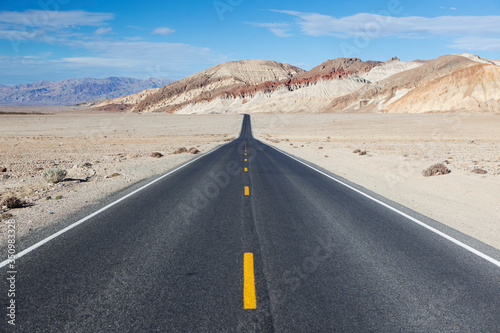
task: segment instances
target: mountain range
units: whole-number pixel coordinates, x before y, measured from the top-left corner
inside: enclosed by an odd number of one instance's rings
[[[94,104],[93,108],[104,111],[148,112],[157,111],[182,114],[280,112],[368,112],[391,113],[448,112],[500,112],[500,61],[483,59],[475,55],[465,53],[444,56],[426,61],[418,60],[405,62],[395,57],[387,61],[363,61],[357,58],[340,58],[327,61],[307,71],[292,65],[272,61],[258,60],[233,61],[217,65],[178,81],[151,78],[146,80],[112,77],[105,79],[72,79],[55,82],[42,81],[37,83],[17,86],[0,86],[0,105],[69,105],[99,99],[108,99]]]
[[[308,71],[290,65],[272,61],[246,60],[230,62],[218,65],[161,88],[106,101],[96,106],[100,110],[126,110],[134,112],[160,111],[174,113],[243,113],[266,112],[376,112],[405,113],[461,111],[466,112],[500,112],[500,62],[481,58],[475,55],[465,53],[458,55],[445,55],[435,59],[424,61],[418,60],[405,62],[395,57],[386,62],[374,61],[363,61],[357,58],[341,58],[327,61]]]
[[[86,78],[82,79],[68,79],[60,81],[42,81],[34,83],[10,86],[6,85],[0,85],[0,105],[9,106],[66,105],[71,105],[101,99],[108,99],[126,95],[135,94],[150,88],[159,88],[173,82],[173,80],[158,78],[150,78],[143,80],[133,78],[117,77],[110,77],[103,79]]]

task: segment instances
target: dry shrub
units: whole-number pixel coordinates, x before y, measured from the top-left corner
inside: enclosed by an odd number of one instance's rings
[[[0,172],[2,172],[2,173],[7,171],[8,170],[4,167],[0,167]]]
[[[5,220],[9,219],[13,217],[13,215],[9,213],[5,213],[0,216],[0,220]]]
[[[159,152],[153,152],[151,155],[151,157],[158,158],[160,158],[164,156],[164,155]]]
[[[179,148],[173,152],[173,154],[177,154],[186,153],[187,151],[188,150],[184,147],[180,148]]]
[[[10,198],[6,198],[2,203],[1,206],[5,206],[10,209],[23,207],[24,203],[19,199],[16,197],[8,197]]]
[[[474,168],[471,172],[478,174],[487,174],[487,171],[483,169],[477,168],[475,170]]]
[[[54,183],[54,184],[63,181],[67,174],[68,173],[64,170],[56,168],[52,168],[47,170],[43,172],[43,177],[47,182]]]
[[[317,148],[319,149],[325,149],[321,146],[319,147]]]
[[[435,164],[430,167],[422,171],[423,176],[427,177],[432,176],[436,176],[449,174],[451,172],[444,164],[440,163],[436,164]]]
[[[367,153],[367,151],[361,151],[360,150],[359,155],[366,155]]]
[[[120,176],[120,174],[115,172],[116,173],[113,173],[110,177],[112,178]]]
[[[189,153],[194,154],[198,154],[200,152],[197,148],[193,147],[189,149],[188,152]]]
[[[358,154],[362,151],[360,149],[356,149],[352,152],[354,153],[358,153]]]

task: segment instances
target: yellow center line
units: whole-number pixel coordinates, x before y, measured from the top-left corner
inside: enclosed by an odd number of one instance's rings
[[[253,253],[244,253],[244,285],[243,287],[244,309],[257,309],[256,298],[255,283],[254,270],[253,257]]]
[[[246,162],[247,160],[248,159],[243,160]]]
[[[248,172],[248,168],[246,166],[244,169],[245,172]]]
[[[250,193],[249,186],[245,186],[245,190],[244,188],[245,192],[245,196],[248,196]]]

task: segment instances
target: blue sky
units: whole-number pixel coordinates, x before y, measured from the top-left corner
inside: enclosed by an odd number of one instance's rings
[[[67,78],[125,76],[143,79],[151,76],[180,79],[221,62],[244,59],[265,59],[289,63],[305,69],[310,69],[326,60],[341,57],[358,57],[364,60],[387,60],[396,55],[402,60],[431,59],[444,54],[470,52],[491,59],[500,59],[500,0],[456,1],[442,0],[322,1],[202,0],[165,1],[97,0],[17,0],[0,2],[0,84],[16,84],[47,80],[59,80]]]

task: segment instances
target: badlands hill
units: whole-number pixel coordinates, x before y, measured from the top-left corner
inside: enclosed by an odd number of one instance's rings
[[[352,93],[334,99],[323,111],[373,111],[397,113],[438,112],[441,111],[500,111],[500,67],[492,63],[488,63],[480,60],[475,61],[469,57],[457,55],[446,55],[430,61],[417,68],[399,73],[364,87]]]
[[[387,62],[365,61],[355,58],[341,58],[327,61],[308,71],[289,65],[271,61],[246,60],[221,64],[159,89],[144,91],[138,94],[110,100],[97,106],[100,110],[127,110],[135,112],[163,111],[173,113],[244,113],[267,112],[379,112],[404,113],[453,111],[500,112],[500,68],[496,63],[470,54],[444,56],[428,61],[414,61],[406,62],[393,58]]]
[[[134,111],[163,111],[174,112],[187,106],[204,101],[210,101],[217,98],[225,98],[233,92],[237,92],[251,86],[257,86],[265,82],[278,82],[282,80],[289,79],[305,71],[297,67],[272,61],[246,60],[244,61],[237,61],[220,64],[167,86],[157,91],[151,91],[143,94],[108,101],[98,106],[101,109],[110,110],[127,108]]]
[[[159,88],[173,82],[172,80],[157,78],[151,78],[144,80],[120,77],[110,77],[103,79],[86,78],[82,79],[68,79],[60,81],[42,81],[30,84],[17,85],[13,86],[0,85],[0,105],[18,106],[57,105],[70,105],[98,99],[105,99],[138,93],[151,88]]]

